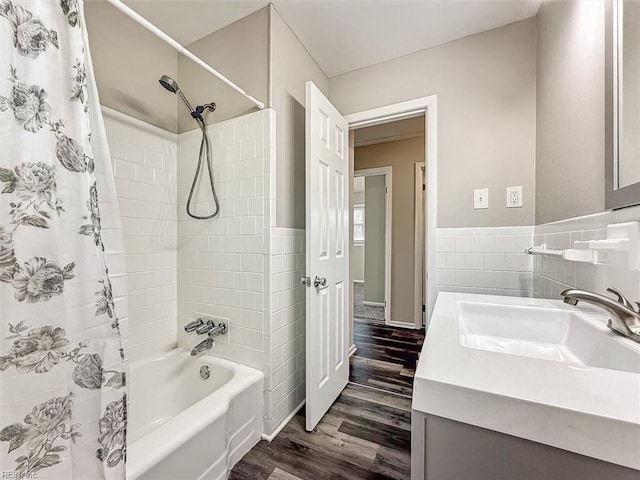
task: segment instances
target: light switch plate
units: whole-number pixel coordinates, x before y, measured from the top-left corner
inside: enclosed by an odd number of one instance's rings
[[[506,192],[506,208],[522,208],[522,186],[516,186],[514,187],[507,187]]]
[[[482,189],[474,189],[474,209],[487,209],[489,206],[489,190],[486,188]]]

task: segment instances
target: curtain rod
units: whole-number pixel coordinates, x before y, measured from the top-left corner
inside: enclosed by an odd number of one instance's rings
[[[242,95],[256,105],[258,109],[265,109],[264,103],[258,100],[223,75],[187,49],[171,37],[126,5],[120,0],[108,0],[106,1],[145,28],[178,51],[210,73],[237,92]]]

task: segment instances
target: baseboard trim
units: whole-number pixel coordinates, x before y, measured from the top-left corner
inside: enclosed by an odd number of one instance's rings
[[[383,302],[378,302],[362,301],[363,305],[370,306],[381,307],[385,307],[385,303]]]
[[[278,426],[270,436],[264,433],[261,435],[262,439],[271,442],[280,432],[293,418],[298,412],[305,404],[306,400],[303,400]]]
[[[355,344],[352,344],[350,348],[349,349],[348,355],[349,357],[353,356],[356,352],[357,350],[357,346],[356,348]]]

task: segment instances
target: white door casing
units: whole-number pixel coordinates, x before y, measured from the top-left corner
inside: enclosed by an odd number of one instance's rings
[[[349,276],[349,202],[348,123],[311,81],[306,83],[306,265],[306,274],[310,280],[306,289],[306,428],[309,432],[314,428],[347,384],[349,373],[348,346]]]

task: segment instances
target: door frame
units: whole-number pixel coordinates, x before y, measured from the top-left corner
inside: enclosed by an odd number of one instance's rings
[[[385,301],[384,305],[385,313],[385,325],[393,325],[394,323],[391,319],[391,283],[392,277],[391,273],[392,263],[392,187],[393,183],[392,178],[392,166],[385,167],[379,167],[356,170],[353,171],[353,176],[385,176],[385,182],[386,191],[385,200],[385,282],[384,291]],[[365,256],[366,254],[366,237],[365,239]],[[365,199],[365,213],[366,211],[366,197]]]
[[[425,115],[425,174],[427,178],[427,203],[425,227],[425,254],[427,278],[426,297],[426,325],[428,329],[429,322],[435,303],[437,292],[436,245],[437,213],[437,94],[353,113],[345,116],[350,130]],[[351,167],[350,178],[351,185],[353,180],[353,167]],[[422,327],[414,324],[413,329]]]
[[[414,310],[414,321],[416,328],[421,328],[423,324],[423,319],[426,315],[423,311],[423,305],[425,285],[423,273],[424,255],[423,246],[426,246],[423,229],[425,216],[424,210],[425,206],[423,200],[423,190],[422,186],[424,181],[423,168],[426,176],[426,163],[423,161],[414,163],[414,178],[415,182],[414,189],[414,231],[415,235],[414,244],[414,301],[415,305]]]

